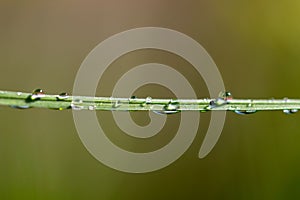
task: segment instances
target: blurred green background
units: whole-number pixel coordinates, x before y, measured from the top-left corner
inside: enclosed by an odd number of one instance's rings
[[[154,26],[169,28],[185,33],[202,44],[217,64],[222,75],[226,88],[233,93],[234,97],[267,98],[299,97],[300,51],[300,1],[295,0],[279,1],[240,1],[236,0],[222,1],[155,1],[66,1],[15,1],[1,0],[0,5],[0,84],[2,90],[31,91],[35,88],[43,88],[47,93],[71,92],[76,73],[82,61],[95,46],[112,35],[135,27]],[[225,126],[219,141],[211,153],[204,159],[198,159],[198,153],[209,122],[209,114],[202,114],[199,132],[193,144],[183,156],[174,163],[164,169],[146,174],[128,174],[116,171],[105,166],[91,156],[81,142],[75,129],[71,111],[54,111],[34,109],[28,110],[18,110],[0,107],[0,199],[206,199],[300,199],[300,144],[299,126],[300,114],[286,115],[280,112],[262,112],[249,116],[244,116],[228,113]],[[115,81],[127,70],[138,64],[150,62],[160,62],[176,68],[190,80],[199,98],[208,96],[207,88],[201,77],[194,74],[191,66],[177,56],[155,50],[146,50],[131,53],[122,57],[114,62],[99,84],[97,95],[110,95]],[[176,132],[178,117],[170,116],[164,129],[156,139],[139,145],[139,141],[129,141],[116,127],[109,112],[99,112],[100,123],[110,130],[110,138],[125,148],[135,148],[142,151],[157,148],[171,140],[172,136],[165,136],[169,129]],[[135,92],[140,96],[158,96],[173,95],[168,89],[154,85],[146,85]],[[146,124],[150,121],[145,113],[135,113],[131,116],[140,124]]]

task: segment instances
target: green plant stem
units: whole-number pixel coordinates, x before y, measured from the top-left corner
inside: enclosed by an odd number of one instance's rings
[[[71,108],[77,110],[99,110],[122,111],[147,111],[151,110],[156,111],[164,111],[169,108],[166,106],[171,105],[170,110],[183,111],[202,111],[200,112],[220,110],[227,111],[250,111],[283,110],[300,109],[300,99],[229,99],[224,103],[212,106],[212,102],[216,101],[216,99],[161,99],[139,98],[125,98],[103,97],[72,96],[68,96],[63,99],[59,99],[58,95],[50,95],[46,94],[41,97],[30,101],[31,93],[16,92],[8,91],[0,91],[0,105],[5,105],[20,108],[24,108],[28,107],[35,108],[44,108],[61,110]]]

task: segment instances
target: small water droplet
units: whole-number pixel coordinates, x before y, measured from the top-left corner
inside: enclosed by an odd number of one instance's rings
[[[92,111],[96,109],[96,106],[94,105],[90,105],[89,107],[88,105],[88,110]]]
[[[224,99],[225,100],[229,100],[233,99],[233,97],[231,93],[232,92],[227,91],[223,91],[221,92],[220,92],[218,97]]]
[[[43,97],[45,96],[45,94],[42,89],[35,89],[29,97],[30,100],[33,101],[38,100]]]
[[[146,96],[145,102],[146,104],[150,104],[152,101],[152,97],[148,96],[147,98]]]
[[[225,99],[221,98],[217,98],[214,102],[217,106],[219,106],[227,104],[227,101]]]
[[[212,108],[221,106],[227,104],[227,101],[222,98],[218,97],[219,98],[210,101],[209,104],[208,109],[211,109]]]
[[[128,99],[129,101],[129,103],[135,103],[136,101],[137,96],[136,98],[136,96],[132,96]]]
[[[284,108],[283,113],[288,114],[294,114],[298,112],[298,109],[285,109]]]
[[[149,95],[147,98],[146,96],[145,102],[141,103],[140,106],[142,107],[146,107],[147,104],[151,104],[152,103],[152,99]]]
[[[63,101],[69,97],[68,93],[64,92],[62,94],[61,92],[58,96],[57,94],[57,97],[56,97],[58,101]]]
[[[117,100],[114,102],[113,103],[112,107],[115,108],[117,108],[121,106],[120,102],[121,101]]]
[[[174,111],[178,110],[179,106],[179,103],[177,102],[171,101],[166,105],[165,104],[164,109],[168,111]]]
[[[82,104],[84,102],[80,99],[77,99],[73,100],[71,104],[71,108],[74,110],[82,110],[84,108]]]
[[[169,114],[175,114],[180,112],[178,111],[174,111],[160,110],[152,110],[153,113],[162,115]]]
[[[257,110],[235,110],[234,112],[237,114],[242,115],[253,114],[257,112]]]
[[[22,92],[17,92],[18,97],[19,96],[22,95]]]
[[[173,114],[181,112],[177,109],[179,109],[179,103],[177,102],[171,101],[163,107],[163,110],[154,110],[153,112],[157,114]]]
[[[27,109],[31,107],[27,105],[20,106],[18,105],[19,106],[15,105],[11,105],[13,106],[9,106],[16,109]]]
[[[209,103],[209,106],[207,107],[212,108],[217,106],[215,102],[215,100],[211,100]]]

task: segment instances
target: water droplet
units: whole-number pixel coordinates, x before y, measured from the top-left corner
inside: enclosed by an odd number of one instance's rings
[[[174,111],[160,110],[152,110],[153,113],[162,115],[169,114],[175,114],[180,112],[178,111]]]
[[[219,98],[210,101],[209,104],[208,109],[211,109],[212,108],[221,106],[227,104],[227,101],[222,98],[218,97]]]
[[[88,110],[92,111],[96,109],[96,106],[94,105],[90,105],[89,107],[88,105]]]
[[[82,104],[84,102],[80,99],[77,99],[73,100],[71,104],[71,108],[74,110],[82,110],[84,108]]]
[[[174,114],[180,112],[178,109],[179,109],[179,103],[177,102],[171,101],[163,107],[163,110],[154,110],[153,112],[157,114]]]
[[[229,100],[233,99],[231,93],[227,91],[223,92],[221,92],[219,93],[219,97],[215,99],[210,101],[209,104],[209,106],[207,108],[208,110],[213,108],[216,107],[222,106],[227,104],[228,103],[227,100]]]
[[[227,101],[225,99],[221,98],[217,98],[214,102],[217,106],[219,106],[227,104]]]
[[[28,105],[22,105],[24,106],[17,105],[19,106],[15,105],[11,105],[13,106],[9,106],[16,109],[27,109],[31,107]]]
[[[128,99],[129,101],[129,103],[135,103],[136,101],[137,96],[136,98],[136,96],[132,96]]]
[[[17,92],[18,97],[19,96],[22,95],[22,92]]]
[[[234,112],[237,114],[242,115],[253,114],[257,112],[257,110],[235,110]]]
[[[117,100],[114,102],[113,103],[112,107],[115,108],[117,108],[121,106],[120,102],[121,101]]]
[[[147,98],[146,96],[145,102],[141,103],[140,106],[142,107],[146,107],[147,104],[151,104],[152,103],[152,99],[149,95]]]
[[[152,99],[149,95],[145,100],[146,105],[147,104],[150,104],[152,101]]]
[[[45,96],[45,94],[42,89],[35,89],[29,97],[30,100],[33,101],[38,100],[43,97]]]
[[[177,102],[171,101],[166,105],[165,104],[164,109],[168,111],[174,111],[178,110],[179,106],[179,103]]]
[[[298,109],[285,109],[284,108],[283,113],[288,114],[293,114],[298,112]]]
[[[62,94],[61,92],[58,96],[57,94],[57,97],[56,97],[58,101],[63,101],[69,97],[68,94],[69,93],[64,92]]]
[[[224,91],[220,92],[218,97],[223,99],[226,100],[224,101],[229,100],[233,99],[231,92],[227,91]]]

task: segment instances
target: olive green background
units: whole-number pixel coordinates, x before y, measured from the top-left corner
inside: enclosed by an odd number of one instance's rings
[[[222,75],[226,87],[235,97],[266,98],[300,97],[299,91],[300,57],[300,1],[295,0],[281,1],[240,1],[236,0],[222,1],[157,1],[76,1],[15,1],[1,0],[0,5],[0,84],[1,90],[30,91],[36,88],[42,88],[48,93],[71,92],[76,73],[87,54],[99,43],[114,34],[136,27],[151,26],[170,28],[186,34],[204,46],[216,63]],[[204,159],[198,159],[198,152],[208,125],[210,113],[201,114],[200,129],[192,145],[182,157],[166,168],[148,174],[129,174],[116,171],[105,166],[91,156],[81,142],[75,129],[71,111],[58,111],[37,109],[23,110],[0,107],[0,199],[163,199],[300,199],[300,139],[299,126],[300,114],[286,115],[280,112],[259,112],[253,115],[245,116],[228,113],[225,126],[219,141],[211,153]],[[133,52],[121,57],[112,64],[99,83],[97,95],[111,95],[113,85],[120,76],[136,65],[151,62],[160,62],[173,67],[185,75],[194,88],[199,98],[209,96],[204,81],[186,61],[168,52],[146,50]],[[129,138],[116,127],[109,112],[98,112],[99,121],[112,141],[126,149],[143,152],[159,148],[171,140],[177,129],[180,115],[169,116],[166,126],[156,137],[145,141]],[[173,95],[168,89],[157,85],[147,85],[136,91],[136,95],[141,96],[165,97]],[[150,123],[146,113],[133,113],[132,117],[141,125]]]

